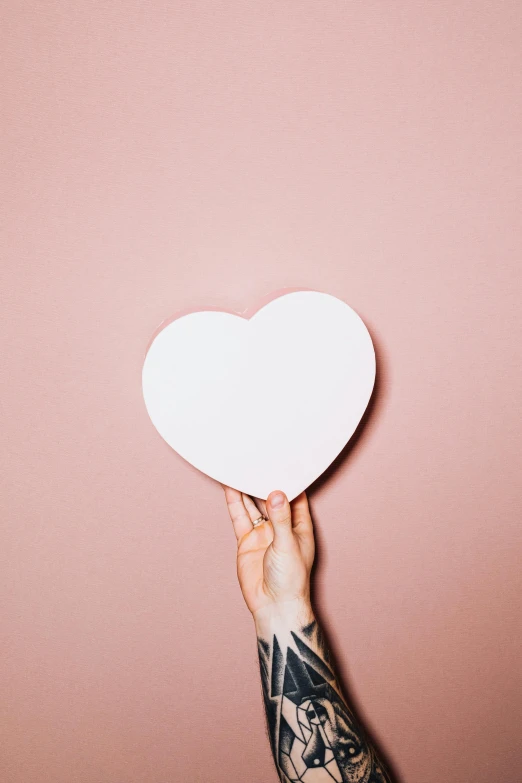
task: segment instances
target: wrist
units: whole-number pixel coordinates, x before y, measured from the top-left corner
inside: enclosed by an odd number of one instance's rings
[[[309,598],[296,598],[286,601],[275,602],[261,608],[253,613],[257,636],[268,639],[274,634],[287,630],[297,630],[309,624],[315,620],[313,609]]]

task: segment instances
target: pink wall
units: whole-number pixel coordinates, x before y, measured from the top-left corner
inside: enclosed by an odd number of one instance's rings
[[[522,5],[518,2],[230,2],[28,2],[12,0],[3,29],[3,141],[2,360],[1,564],[2,627],[0,779],[5,783],[182,783],[196,781],[267,783],[275,778],[264,729],[254,634],[235,577],[235,543],[220,487],[188,466],[153,431],[141,399],[140,374],[144,352],[157,325],[179,309],[209,305],[242,311],[272,291],[288,286],[314,288],[341,296],[366,319],[378,346],[380,379],[371,418],[354,447],[311,495],[320,550],[316,581],[317,604],[358,704],[406,783],[515,782],[520,768],[520,617],[521,575],[520,409],[521,115],[520,87]]]

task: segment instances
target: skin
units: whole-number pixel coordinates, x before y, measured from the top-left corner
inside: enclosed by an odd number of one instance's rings
[[[274,490],[264,502],[222,484],[237,543],[237,573],[244,600],[253,617],[257,638],[267,724],[275,765],[281,781],[287,783],[299,780],[309,783],[335,780],[339,783],[389,783],[391,779],[342,693],[321,628],[313,611],[310,593],[310,577],[315,551],[313,524],[306,493],[302,493],[290,503],[284,492]],[[262,515],[268,518],[256,527],[251,524]]]
[[[315,553],[313,527],[306,492],[302,493],[289,504],[285,495],[282,507],[274,507],[271,502],[279,494],[273,491],[266,501],[258,500],[258,506],[251,497],[229,487],[225,487],[225,496],[238,544],[237,559],[238,578],[245,602],[256,622],[261,622],[263,617],[294,606],[307,614],[311,614],[310,589],[310,575]],[[251,523],[261,515],[268,516],[268,521],[254,528]]]

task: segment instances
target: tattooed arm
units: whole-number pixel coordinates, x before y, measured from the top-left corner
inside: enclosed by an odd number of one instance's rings
[[[305,491],[290,504],[284,493],[272,492],[266,502],[258,501],[259,508],[250,497],[229,487],[223,487],[238,543],[238,576],[243,595],[255,621],[264,702],[271,748],[280,780],[284,783],[389,783],[391,779],[342,694],[322,632],[312,610],[310,599],[310,573],[314,557],[313,527]],[[253,526],[262,513],[266,520]]]
[[[344,783],[383,783],[390,780],[371,745],[347,704],[339,686],[320,627],[307,606],[299,610],[291,610],[269,617],[257,618],[256,623],[264,702],[272,750],[281,781],[303,781],[307,783]]]

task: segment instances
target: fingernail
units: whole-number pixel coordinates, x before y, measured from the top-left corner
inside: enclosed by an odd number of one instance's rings
[[[285,497],[282,493],[278,492],[272,496],[271,499],[271,505],[273,508],[277,508],[281,507],[284,503],[285,499]]]

